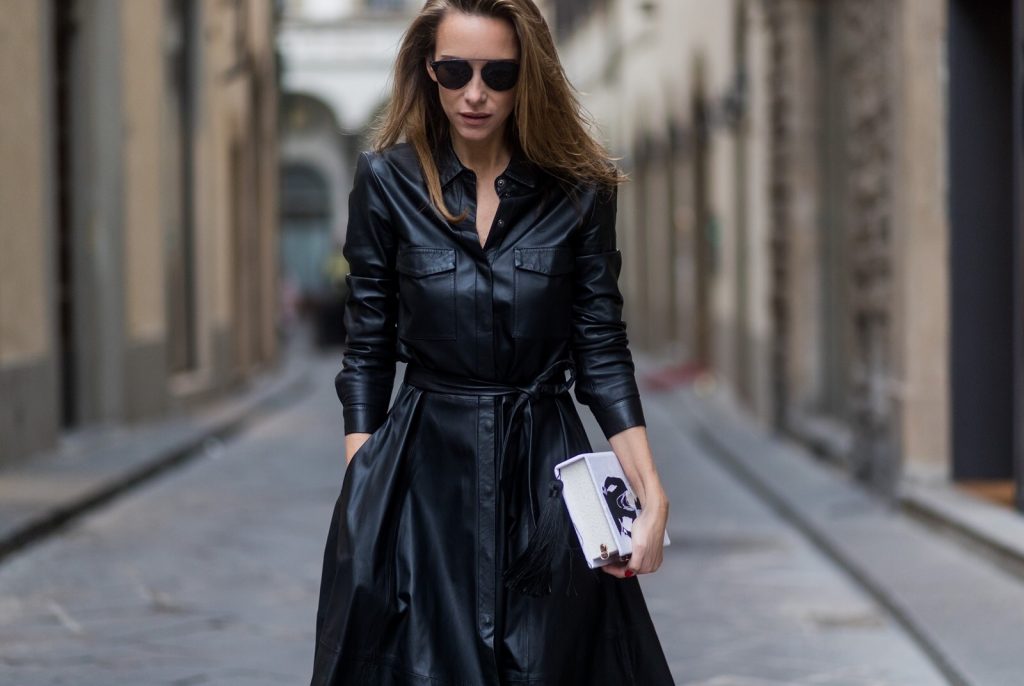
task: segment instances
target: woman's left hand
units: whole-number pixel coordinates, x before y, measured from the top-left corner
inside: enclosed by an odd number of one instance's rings
[[[600,567],[603,571],[619,578],[623,578],[637,574],[652,573],[661,566],[663,559],[664,535],[667,524],[669,507],[667,497],[658,503],[651,503],[649,507],[642,508],[638,517],[634,521],[631,529],[632,551],[629,561],[611,563]]]

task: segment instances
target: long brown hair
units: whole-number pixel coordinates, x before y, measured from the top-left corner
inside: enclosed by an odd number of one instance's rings
[[[448,221],[461,221],[467,214],[453,215],[445,205],[434,153],[449,137],[449,122],[441,104],[436,83],[429,78],[425,65],[428,58],[433,59],[438,28],[446,14],[451,11],[506,20],[512,24],[518,40],[520,69],[514,107],[505,128],[508,143],[519,148],[527,158],[555,177],[570,184],[591,182],[608,188],[626,180],[606,150],[590,133],[592,119],[581,105],[560,61],[548,25],[533,0],[428,0],[403,36],[394,68],[390,101],[373,125],[371,147],[380,152],[404,139],[414,149],[422,169],[433,204]]]

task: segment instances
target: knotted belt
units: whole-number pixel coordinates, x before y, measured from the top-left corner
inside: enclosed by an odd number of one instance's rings
[[[522,414],[522,421],[526,429],[525,447],[532,451],[532,437],[533,421],[530,401],[544,395],[555,395],[569,391],[575,380],[575,368],[571,359],[563,358],[553,363],[526,385],[512,385],[429,369],[413,363],[407,365],[403,381],[424,390],[444,393],[492,396],[515,394],[515,398],[498,444],[497,461],[497,473],[502,476],[504,460],[512,430],[516,425],[517,415]],[[529,595],[538,596],[550,593],[551,568],[559,543],[569,524],[566,511],[561,502],[562,481],[553,477],[548,488],[547,498],[525,550],[509,566],[503,574],[507,586]],[[569,379],[564,378],[566,369],[570,372]]]

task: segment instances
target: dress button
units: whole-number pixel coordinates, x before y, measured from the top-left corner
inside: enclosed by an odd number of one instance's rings
[[[503,219],[499,219],[497,223],[497,224],[499,227],[503,227],[505,223]]]
[[[499,178],[497,181],[497,186],[500,188],[504,186],[505,182],[506,181],[502,178]]]

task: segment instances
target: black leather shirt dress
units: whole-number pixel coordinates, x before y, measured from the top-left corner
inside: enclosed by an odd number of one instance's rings
[[[476,176],[461,164],[449,142],[436,153],[445,200],[454,212],[469,207],[469,217],[454,226],[433,210],[416,157],[407,143],[358,157],[344,254],[350,265],[345,323],[348,336],[341,368],[335,380],[346,432],[371,432],[346,469],[326,540],[316,628],[313,685],[432,686],[487,686],[496,684],[658,686],[674,683],[636,577],[620,579],[587,566],[571,525],[552,573],[551,593],[534,598],[502,584],[502,570],[524,549],[536,522],[555,463],[592,449],[569,391],[592,411],[606,437],[644,422],[617,282],[622,263],[615,239],[616,193],[580,185],[574,195],[517,150],[495,184],[500,203],[484,247],[475,229]],[[403,380],[389,408],[398,359],[408,363]]]

